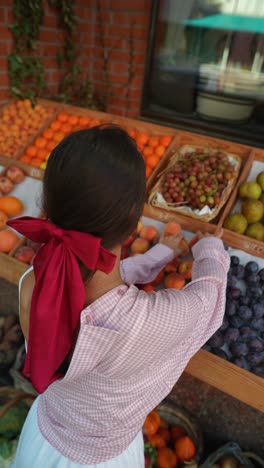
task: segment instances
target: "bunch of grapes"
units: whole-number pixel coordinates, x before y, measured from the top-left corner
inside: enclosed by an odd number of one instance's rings
[[[202,148],[186,153],[178,159],[176,164],[171,171],[166,174],[162,189],[162,194],[167,203],[175,203],[179,205],[186,205],[193,209],[197,209],[201,210],[206,205],[212,209],[219,205],[223,191],[231,180],[236,176],[235,169],[225,153],[219,151],[211,152],[205,152]]]

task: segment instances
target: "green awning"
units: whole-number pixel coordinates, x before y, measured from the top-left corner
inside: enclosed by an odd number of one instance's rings
[[[214,15],[207,16],[200,18],[189,19],[184,21],[184,24],[195,27],[204,28],[211,28],[220,30],[241,31],[245,31],[253,33],[264,33],[264,18],[262,17],[247,16],[239,15],[218,14]]]

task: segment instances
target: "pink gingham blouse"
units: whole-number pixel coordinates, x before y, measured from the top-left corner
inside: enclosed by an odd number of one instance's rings
[[[122,277],[129,286],[124,285],[115,288],[98,299],[81,312],[80,331],[69,368],[64,378],[53,383],[39,398],[38,411],[38,424],[41,432],[46,440],[63,455],[73,461],[82,464],[97,464],[117,456],[126,449],[141,429],[148,413],[170,392],[190,359],[222,324],[225,306],[225,294],[227,273],[229,266],[229,257],[224,249],[222,241],[215,238],[204,238],[193,247],[194,258],[193,281],[182,290],[170,289],[147,293],[132,284],[152,281],[164,265],[173,259],[173,251],[164,245],[157,245],[144,255],[124,260],[121,265]]]

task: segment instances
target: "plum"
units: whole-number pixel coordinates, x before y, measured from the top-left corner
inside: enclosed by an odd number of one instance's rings
[[[233,356],[238,357],[245,356],[248,354],[249,350],[249,349],[246,343],[242,342],[235,342],[230,344],[230,352],[231,352]]]
[[[230,259],[231,262],[231,266],[237,266],[240,264],[240,260],[239,257],[235,256],[231,256]]]
[[[262,365],[264,364],[252,367],[251,372],[252,372],[257,375],[264,378],[264,365]]]
[[[248,342],[248,345],[251,351],[255,351],[259,352],[264,351],[264,340],[262,338],[258,337],[253,337],[255,338],[251,338]]]
[[[254,261],[252,261],[248,262],[245,266],[245,269],[247,274],[253,274],[258,272],[259,268],[258,263]]]
[[[250,298],[252,298],[259,299],[262,295],[263,294],[262,289],[261,287],[253,286],[249,286],[251,287],[247,287],[246,291],[246,295],[250,296]]]
[[[247,284],[247,285],[252,286],[259,286],[260,282],[260,279],[258,275],[256,274],[250,274],[252,275],[248,275],[245,280]]]
[[[241,328],[244,324],[244,320],[240,317],[237,315],[230,317],[230,325],[231,323],[232,327],[240,329],[238,328]]]
[[[251,329],[249,326],[245,326],[241,328],[239,330],[241,338],[243,338],[243,340],[248,340],[248,339],[257,337],[258,335],[256,331]]]
[[[264,319],[262,318],[253,318],[250,323],[251,328],[253,328],[255,330],[263,332],[264,330]]]
[[[238,310],[238,315],[242,320],[246,321],[252,318],[253,314],[252,309],[245,305],[241,305]]]
[[[229,344],[232,343],[238,339],[240,335],[239,330],[231,327],[227,329],[224,335],[224,339],[225,343]]]
[[[223,322],[220,328],[219,327],[219,331],[221,331],[221,332],[226,330],[229,326],[229,322],[227,318],[225,317],[224,316]]]
[[[262,295],[262,296],[258,298],[258,303],[259,303],[264,305],[264,295]]]
[[[239,301],[240,305],[244,305],[246,306],[250,304],[250,298],[247,296],[241,295]]]
[[[214,354],[223,359],[228,361],[229,359],[228,355],[227,354],[224,350],[217,348],[216,347],[213,351]]]
[[[226,310],[225,310],[227,317],[230,317],[236,314],[237,310],[237,306],[236,302],[232,301],[228,301],[226,304]]]
[[[208,344],[213,348],[221,348],[224,344],[224,339],[221,333],[217,332],[209,339]]]
[[[244,369],[248,369],[248,366],[247,361],[244,356],[240,356],[242,357],[237,357],[232,359],[231,362],[236,365],[239,366],[239,367]]]
[[[213,351],[212,350],[211,346],[210,345],[206,343],[203,347],[203,349],[209,352]]]
[[[241,290],[238,288],[234,287],[230,288],[232,287],[228,288],[228,296],[232,299],[239,299],[239,298],[241,294]]]
[[[258,272],[259,278],[260,276],[261,281],[264,281],[264,268],[262,269]]]
[[[228,273],[227,280],[227,285],[228,289],[229,287],[231,288],[236,287],[237,283],[237,280],[235,276],[231,274]]]
[[[242,280],[244,279],[245,275],[245,267],[243,265],[239,265],[237,266],[236,275],[237,279]]]
[[[252,310],[254,315],[254,318],[262,318],[264,315],[264,304],[262,304],[258,302],[252,306]]]
[[[255,351],[257,352],[250,352],[247,357],[250,364],[254,367],[260,365],[258,364],[263,364],[264,366],[264,352],[259,352]]]

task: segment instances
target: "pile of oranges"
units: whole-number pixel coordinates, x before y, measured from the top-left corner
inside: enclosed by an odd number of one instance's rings
[[[50,107],[45,107],[39,104],[34,107],[33,108],[30,99],[25,99],[10,104],[3,109],[0,119],[0,153],[10,157],[15,157],[19,151],[27,142],[44,124],[47,119],[51,117],[54,112],[54,109]]]
[[[41,135],[35,139],[31,145],[27,147],[24,153],[20,158],[20,160],[40,168],[45,169],[49,155],[51,152],[60,142],[65,137],[76,130],[93,127],[102,123],[100,120],[92,118],[88,116],[79,116],[70,114],[64,111],[61,111],[47,129],[43,131]]]
[[[192,439],[187,435],[185,430],[182,426],[169,424],[165,419],[161,418],[159,413],[157,410],[153,410],[147,417],[144,424],[145,454],[145,468],[177,468],[193,460],[196,455],[196,448]]]
[[[24,154],[19,158],[23,161],[37,167],[45,169],[50,152],[54,149],[61,140],[70,133],[80,129],[90,128],[103,123],[98,119],[87,116],[80,116],[61,111],[47,129],[43,131],[41,135],[26,149]],[[128,133],[135,141],[139,150],[142,154],[144,158],[146,166],[146,177],[147,179],[159,162],[172,140],[172,136],[168,135],[160,136],[155,136],[146,132],[138,131],[135,129],[126,129]]]
[[[152,135],[146,132],[141,132],[134,129],[128,129],[127,131],[130,136],[135,140],[138,149],[144,157],[146,168],[146,179],[150,176],[164,154],[166,150],[172,141],[172,136],[168,135],[160,136]]]

